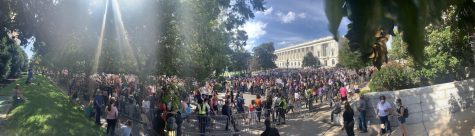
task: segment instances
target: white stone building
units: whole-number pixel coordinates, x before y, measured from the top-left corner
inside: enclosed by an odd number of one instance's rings
[[[302,43],[279,49],[278,49],[273,53],[278,56],[275,62],[278,68],[302,68],[302,62],[304,57],[308,52],[312,52],[319,62],[316,64],[323,67],[335,67],[338,62],[338,55],[339,47],[338,42],[334,40],[331,36],[330,36]]]

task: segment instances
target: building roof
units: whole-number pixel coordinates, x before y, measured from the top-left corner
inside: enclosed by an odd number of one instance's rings
[[[301,47],[307,46],[312,44],[322,42],[334,40],[332,36],[326,36],[328,37],[324,37],[317,39],[305,42],[294,45],[293,45],[286,47],[275,50],[275,52],[278,52],[290,49]]]

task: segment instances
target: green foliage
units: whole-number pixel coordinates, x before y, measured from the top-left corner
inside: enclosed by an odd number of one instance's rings
[[[402,35],[404,34],[398,31],[395,31],[395,35],[393,36],[392,37],[391,48],[388,54],[389,59],[392,60],[407,60],[409,57],[409,55],[407,51],[407,43],[405,43],[402,39]]]
[[[305,67],[316,67],[317,65],[317,61],[318,61],[316,57],[314,56],[312,52],[308,52],[304,57],[302,62],[302,66]]]
[[[26,54],[24,50],[19,46],[13,46],[11,50],[11,57],[12,55],[10,74],[9,72],[9,77],[16,78],[20,76],[22,71],[24,72],[27,70],[28,64],[28,59]]]
[[[441,83],[463,78],[464,74],[464,67],[473,65],[473,53],[470,46],[468,45],[467,40],[463,41],[457,41],[461,40],[450,27],[435,28],[431,26],[432,27],[428,27],[428,40],[430,44],[425,48],[425,52],[424,54],[427,59],[421,67],[420,73],[422,77],[434,83]]]
[[[406,62],[405,65],[414,69],[417,74],[421,79],[423,85],[429,85],[431,84],[448,82],[465,78],[465,67],[473,67],[473,51],[469,45],[468,34],[460,35],[460,29],[452,24],[452,20],[455,15],[455,8],[453,7],[444,12],[444,18],[441,23],[430,25],[424,30],[428,33],[427,37],[428,43],[424,50],[424,54],[425,59],[422,64],[416,64],[412,63],[412,58],[405,49],[407,45],[401,38],[403,34],[398,32],[396,34],[393,38],[392,48],[390,52],[390,58],[394,60],[402,60],[398,62]]]
[[[253,59],[251,63],[254,67],[253,69],[256,70],[265,70],[272,69],[277,67],[274,61],[277,57],[274,53],[275,49],[272,42],[268,42],[270,43],[264,43],[253,49],[254,53]]]
[[[70,101],[70,98],[62,93],[62,91],[46,78],[42,76],[36,76],[35,81],[36,85],[21,86],[20,88],[23,94],[28,100],[13,109],[9,115],[8,121],[2,125],[2,131],[0,131],[0,135],[4,136],[19,135],[51,136],[54,135],[102,135],[106,132],[97,127],[92,127],[95,125],[93,120],[84,116],[84,112],[81,108]],[[0,94],[4,95],[11,93],[16,84],[23,84],[26,78],[20,78],[20,79],[0,89]],[[67,131],[58,131],[58,129],[67,129]],[[1,97],[4,98],[11,99],[11,97]],[[3,105],[4,100],[1,100]]]
[[[239,50],[237,51],[233,51],[232,55],[231,53],[230,61],[231,65],[230,66],[230,71],[245,71],[249,67],[249,63],[250,61],[251,55],[248,51],[244,50]]]
[[[352,69],[359,69],[364,67],[367,65],[365,65],[366,63],[362,61],[361,56],[360,58],[361,54],[360,55],[359,51],[351,51],[349,46],[348,44],[348,40],[344,39],[345,40],[340,40],[340,47],[338,55],[339,65],[342,65],[340,66]]]
[[[10,51],[13,45],[9,42],[7,37],[4,37],[0,39],[0,80],[2,80],[6,78],[9,74],[10,73],[11,61],[11,53]]]
[[[378,71],[373,74],[369,86],[370,87],[372,91],[380,91],[395,90],[408,88],[415,87],[415,80],[412,78],[413,72],[401,65],[396,63],[389,63],[383,67]]]
[[[442,13],[451,6],[456,7],[455,12],[456,16],[452,16],[457,28],[461,28],[467,34],[472,34],[475,30],[475,2],[472,0],[441,0],[437,1],[417,0],[403,0],[389,1],[371,0],[363,2],[356,0],[326,0],[326,13],[330,26],[330,31],[334,34],[336,38],[339,37],[337,31],[342,17],[347,17],[352,22],[348,25],[349,29],[345,37],[349,39],[349,43],[351,51],[357,51],[361,52],[361,57],[364,62],[368,62],[370,57],[373,61],[373,65],[379,68],[385,60],[386,52],[385,50],[386,46],[381,40],[390,34],[394,36],[393,31],[396,25],[398,29],[405,33],[401,38],[408,44],[407,49],[408,52],[418,64],[422,64],[424,56],[425,34],[424,28],[431,23],[439,22],[442,18]]]
[[[0,21],[1,26],[0,35],[2,37],[12,30],[18,31],[22,45],[33,43],[35,55],[33,65],[57,72],[67,68],[72,74],[84,74],[89,75],[95,72],[118,73],[127,73],[139,75],[139,79],[145,79],[150,75],[156,74],[177,75],[181,77],[193,77],[200,80],[223,73],[226,66],[231,66],[230,58],[233,50],[241,49],[246,45],[247,35],[245,31],[237,29],[254,17],[253,11],[261,11],[265,9],[263,0],[221,0],[217,1],[187,0],[180,1],[174,0],[144,1],[137,2],[134,6],[123,6],[127,2],[117,1],[120,11],[110,2],[107,6],[106,1],[15,1],[7,0],[0,2]],[[102,29],[100,23],[104,17],[105,19],[104,39],[99,39]],[[103,41],[102,48],[98,48],[99,41]],[[10,17],[9,13],[15,13],[15,18]],[[235,69],[242,69],[246,65],[241,65]],[[105,18],[104,16],[104,10],[108,5]],[[97,61],[94,54],[100,54]]]

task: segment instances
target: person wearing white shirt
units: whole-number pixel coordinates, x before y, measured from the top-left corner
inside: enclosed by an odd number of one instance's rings
[[[391,109],[391,105],[387,102],[385,100],[385,96],[383,95],[381,96],[380,97],[380,102],[378,102],[377,107],[377,114],[379,117],[381,122],[379,123],[384,124],[385,132],[382,128],[380,131],[380,134],[382,134],[386,132],[389,133],[391,132],[391,128],[388,116]]]
[[[149,113],[150,105],[150,101],[148,99],[150,98],[146,97],[145,98],[142,102],[142,108],[144,112],[148,114]]]

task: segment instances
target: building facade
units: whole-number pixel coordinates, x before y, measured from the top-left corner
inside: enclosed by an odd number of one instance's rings
[[[324,67],[335,67],[338,62],[338,55],[339,47],[338,42],[333,39],[333,37],[329,36],[299,44],[279,49],[277,49],[274,53],[277,57],[275,62],[278,68],[302,68],[302,62],[304,57],[308,52],[312,52],[317,59],[317,65]]]

